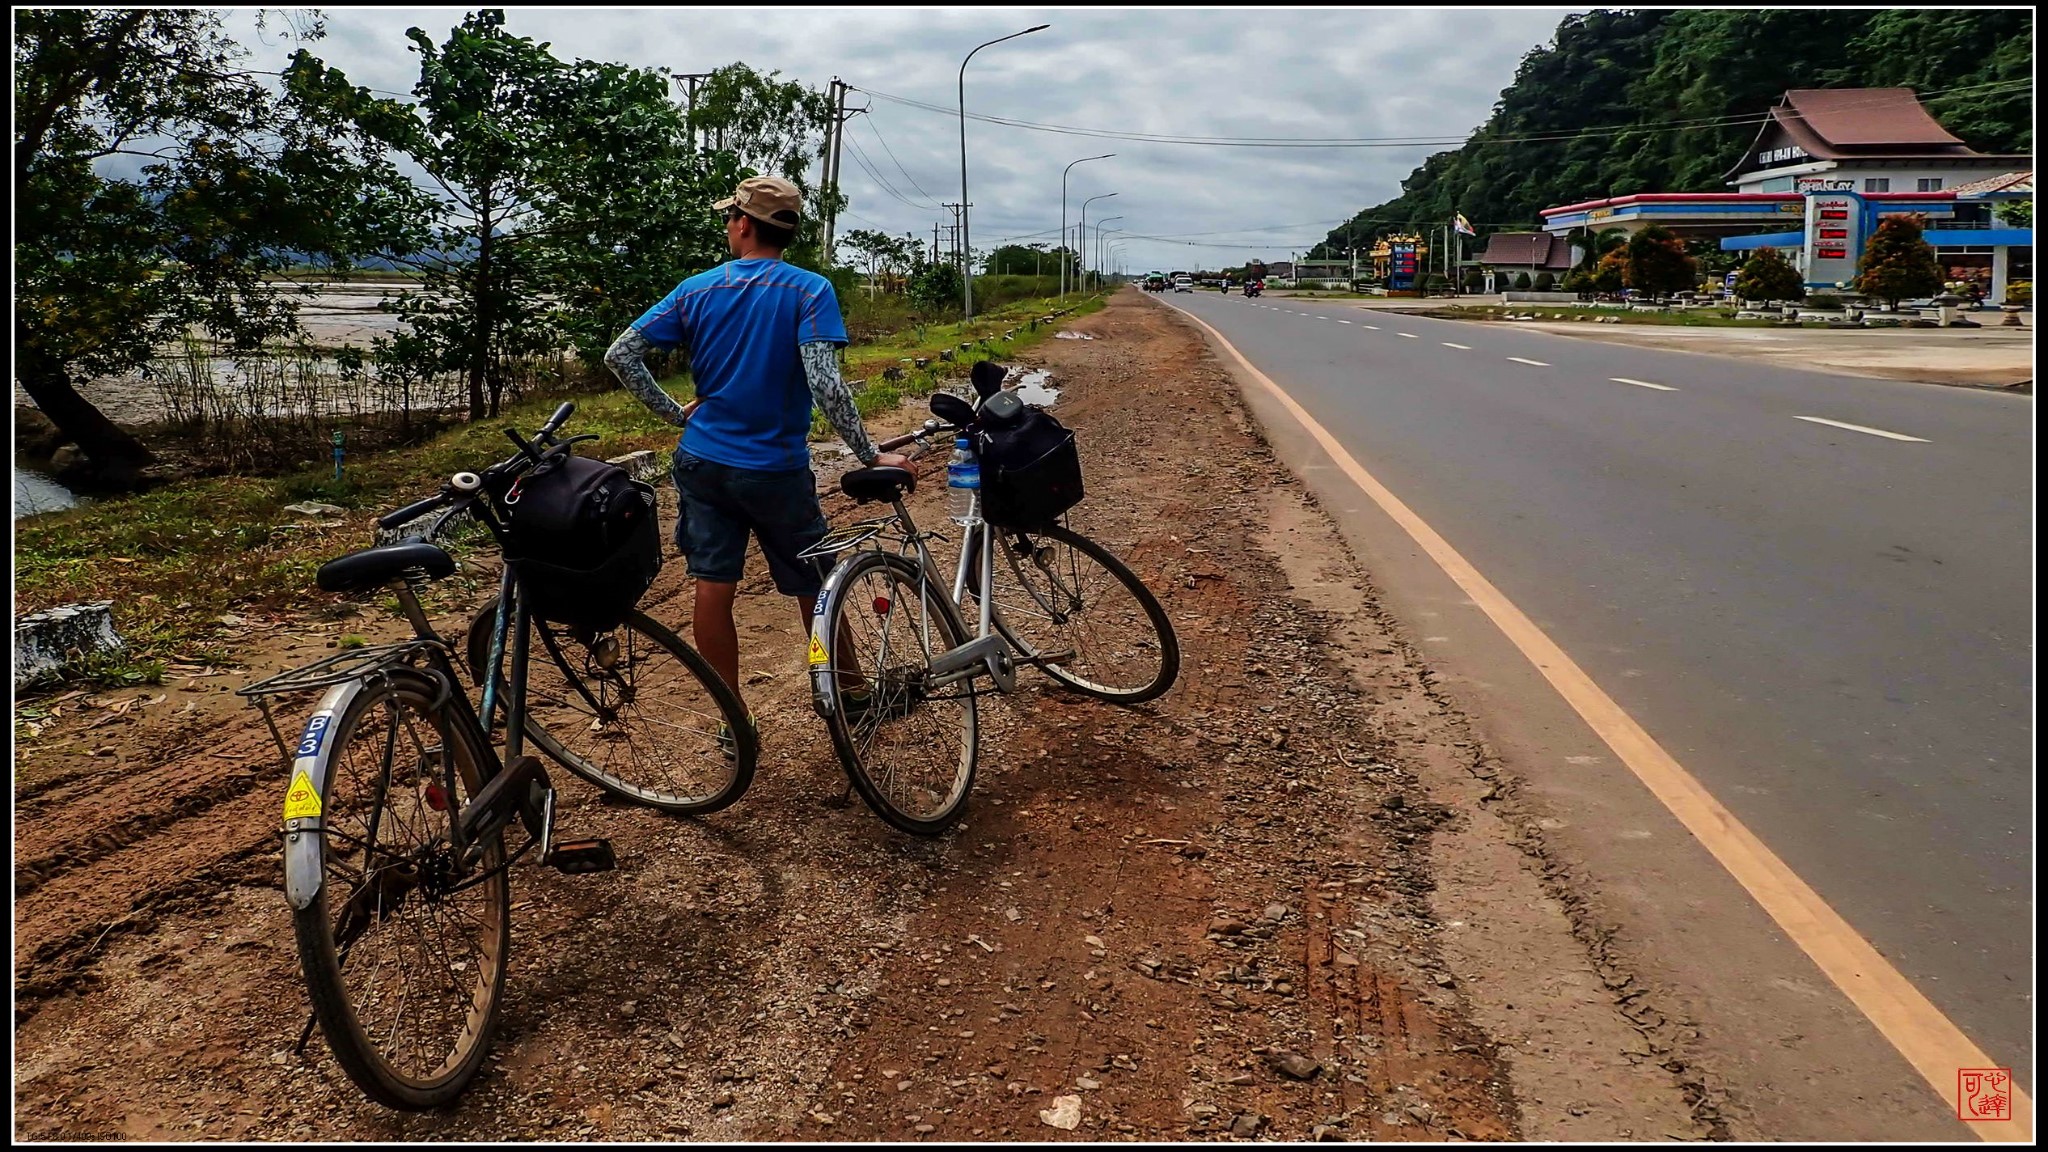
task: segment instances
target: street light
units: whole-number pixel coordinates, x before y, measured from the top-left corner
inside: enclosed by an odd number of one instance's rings
[[[972,269],[967,182],[967,158],[965,136],[964,95],[964,70],[973,55],[983,48],[1048,28],[1049,24],[1043,24],[979,45],[966,55],[959,70],[958,91],[962,180],[961,205],[961,248],[965,265],[963,269],[963,322],[972,319]]]
[[[1098,221],[1096,228],[1094,251],[1092,264],[1096,271],[1095,281],[1099,286],[1100,280],[1100,270],[1103,264],[1103,256],[1102,239],[1105,225],[1112,221],[1125,218],[1120,215]]]
[[[1111,158],[1117,154],[1102,154],[1104,155],[1084,158],[1072,162],[1063,170],[1062,183],[1062,220],[1060,234],[1060,246],[1064,247],[1067,242],[1067,177],[1073,166],[1083,162]],[[1067,281],[1067,260],[1062,260],[1060,283],[1060,299],[1064,297]],[[1078,250],[1070,254],[1078,260]]]
[[[1081,208],[1080,223],[1078,227],[1075,246],[1077,255],[1085,250],[1086,240],[1086,215],[1087,205],[1097,200],[1116,196],[1120,193],[1113,192],[1092,197],[1085,200]],[[1082,280],[1085,282],[1087,268],[1083,267],[1081,271]]]

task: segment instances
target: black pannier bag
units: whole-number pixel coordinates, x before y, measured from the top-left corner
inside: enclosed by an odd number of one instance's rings
[[[1036,531],[1054,524],[1061,515],[1082,501],[1084,495],[1081,466],[1074,434],[1041,408],[1023,405],[1016,415],[1003,419],[984,405],[977,443],[984,520],[998,527]]]
[[[663,564],[655,490],[614,465],[567,454],[550,458],[519,478],[505,496],[508,534],[505,556],[534,616],[542,619],[600,631],[617,627],[651,585]]]

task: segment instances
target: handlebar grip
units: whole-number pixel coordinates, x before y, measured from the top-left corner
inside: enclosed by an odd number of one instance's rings
[[[432,511],[448,503],[451,498],[445,491],[421,500],[380,517],[377,522],[378,526],[387,530],[395,529]]]
[[[917,441],[919,438],[917,434],[912,433],[880,441],[875,444],[876,450],[884,452],[891,452]]]
[[[557,409],[541,429],[541,435],[551,435],[562,426],[575,411],[574,403],[565,401]]]

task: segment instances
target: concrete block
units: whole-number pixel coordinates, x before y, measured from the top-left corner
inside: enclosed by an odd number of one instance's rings
[[[14,684],[16,689],[51,677],[68,664],[78,664],[90,657],[117,653],[126,647],[114,627],[111,615],[112,600],[62,606],[16,618]]]

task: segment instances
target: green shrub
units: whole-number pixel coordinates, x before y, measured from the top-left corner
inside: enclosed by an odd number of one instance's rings
[[[1533,289],[1538,292],[1548,292],[1552,290],[1555,284],[1555,279],[1550,271],[1545,270],[1539,273],[1533,283]]]
[[[1518,291],[1529,291],[1532,287],[1532,280],[1530,276],[1527,272],[1522,272],[1517,274],[1513,282],[1514,289]]]

